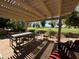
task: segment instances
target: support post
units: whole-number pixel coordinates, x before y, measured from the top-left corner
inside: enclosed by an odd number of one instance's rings
[[[59,19],[58,30],[58,39],[57,43],[59,43],[61,38],[61,25],[62,25],[61,21],[61,17],[57,18]]]

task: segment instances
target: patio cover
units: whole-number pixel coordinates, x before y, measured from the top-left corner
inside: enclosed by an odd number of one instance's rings
[[[79,2],[79,0],[0,0],[0,16],[3,17],[14,19],[19,20],[23,20],[28,22],[29,21],[34,21],[48,19],[58,16],[64,16],[70,14],[78,4]]]

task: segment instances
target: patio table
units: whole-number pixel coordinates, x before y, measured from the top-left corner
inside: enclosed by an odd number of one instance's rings
[[[31,32],[27,32],[23,33],[20,33],[11,35],[12,37],[10,41],[10,46],[13,48],[18,47],[24,44],[25,44],[31,40],[34,39],[34,34]],[[28,40],[28,41],[27,42],[27,40]]]
[[[19,37],[32,34],[32,32],[25,32],[25,33],[13,34],[12,37]]]

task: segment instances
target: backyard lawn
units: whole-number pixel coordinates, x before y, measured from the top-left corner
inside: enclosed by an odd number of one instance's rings
[[[72,33],[79,34],[79,28],[62,28],[62,33],[70,33],[68,32]],[[53,31],[57,32],[58,30],[58,28],[38,28],[28,27],[28,30],[32,29],[33,30],[46,30],[46,31],[50,29],[52,31]]]

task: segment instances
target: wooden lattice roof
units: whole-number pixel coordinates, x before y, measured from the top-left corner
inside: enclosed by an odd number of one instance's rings
[[[27,21],[40,20],[54,17],[55,16],[64,16],[70,14],[72,12],[79,2],[79,0],[0,0],[0,16],[10,18],[19,20],[20,19]]]

